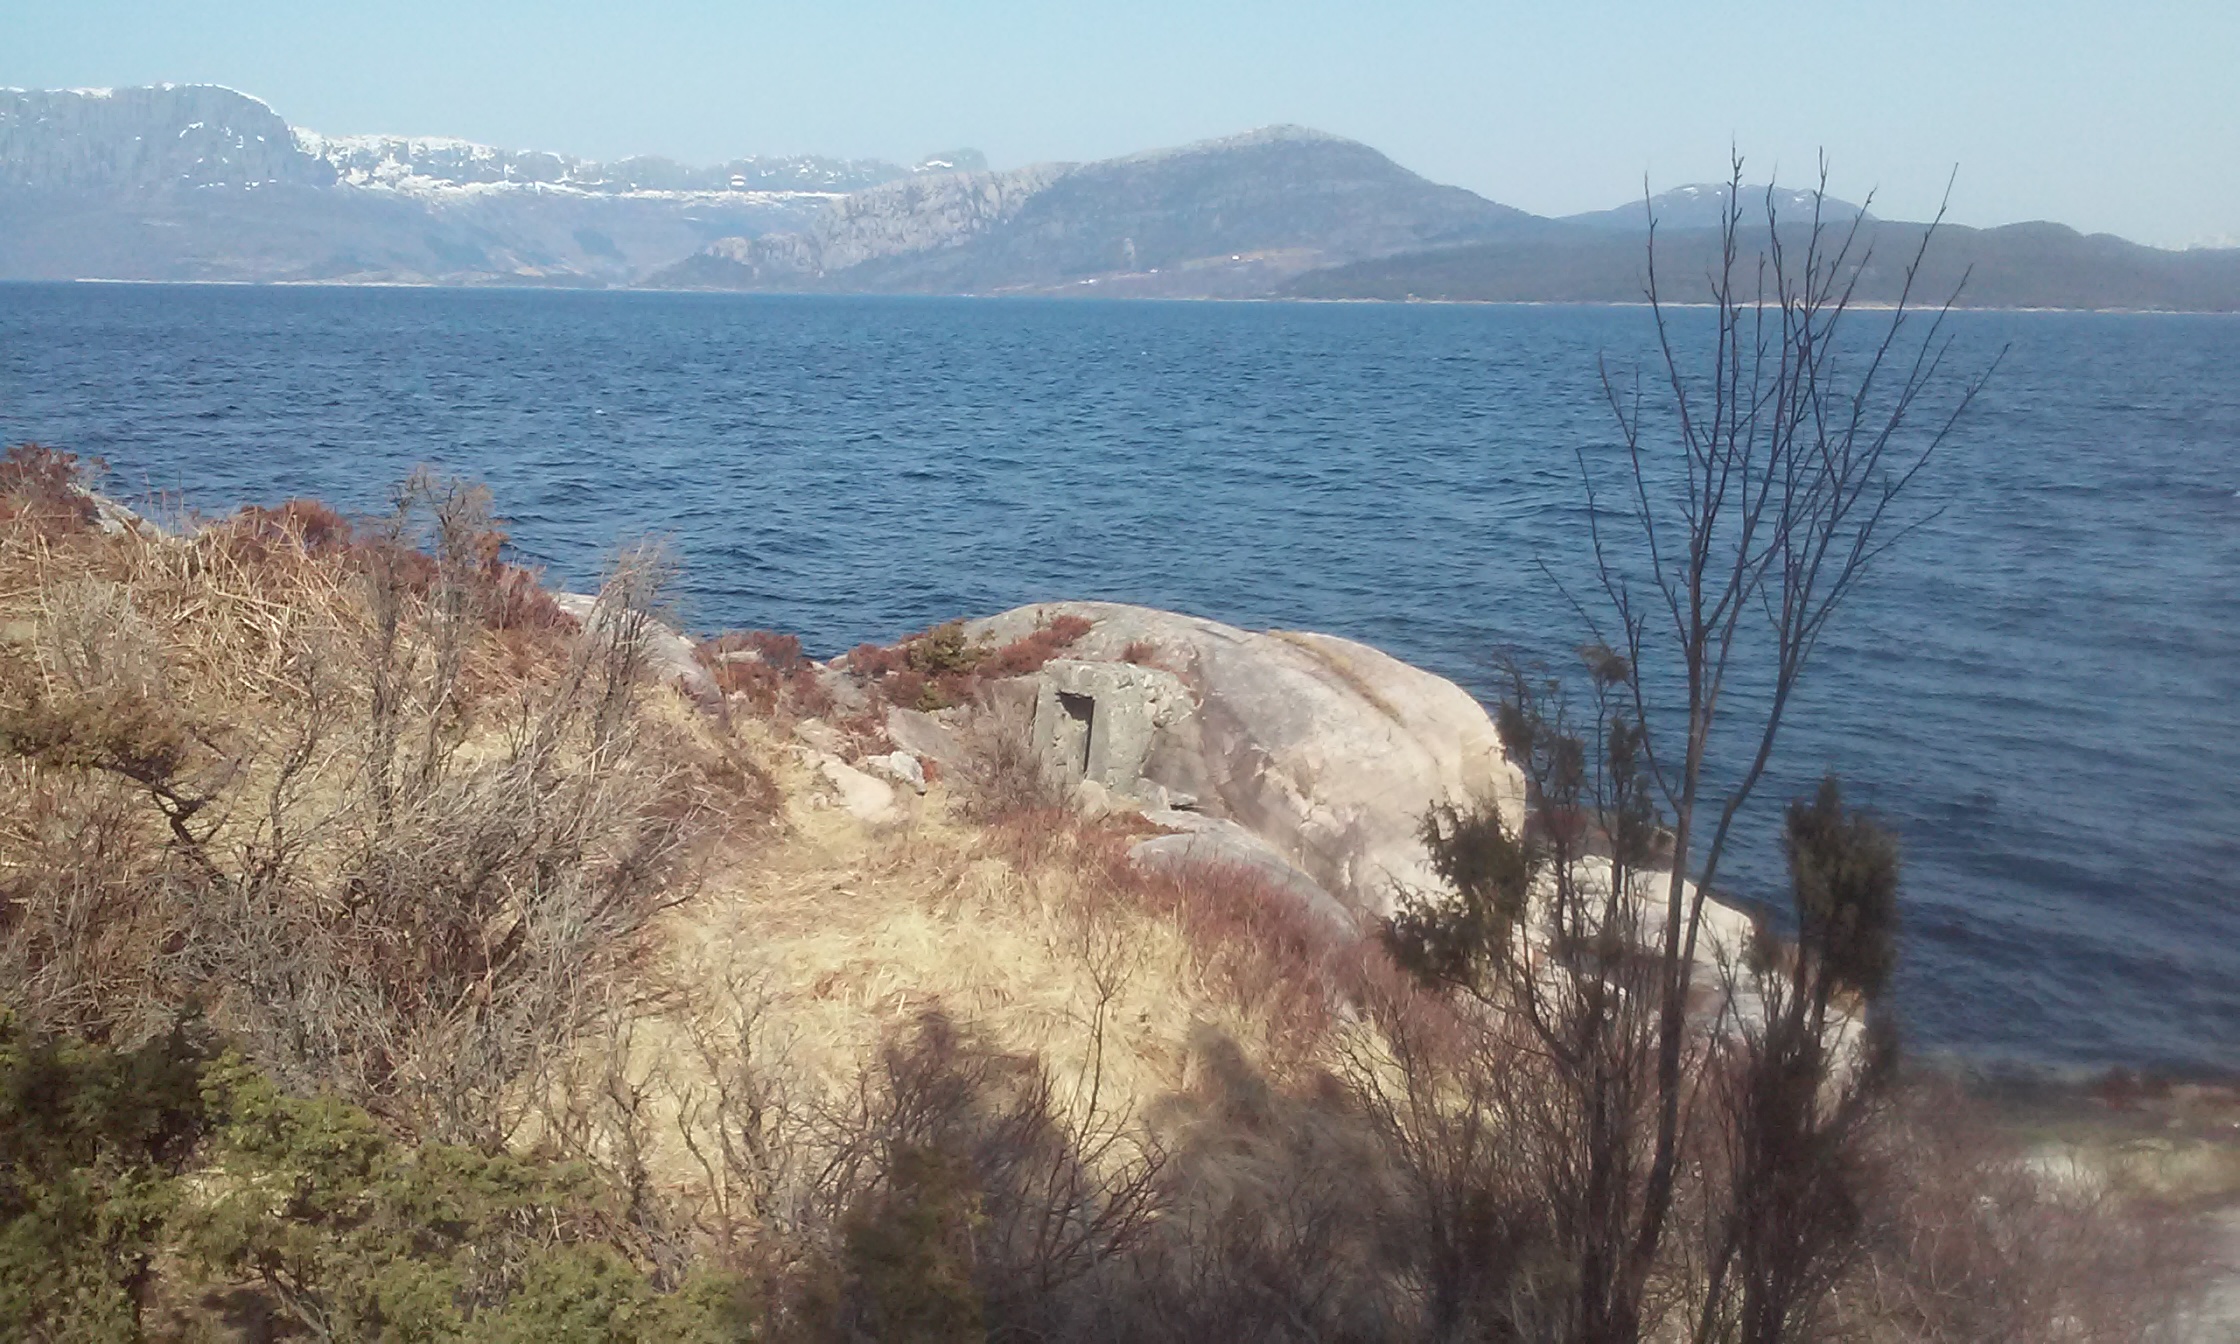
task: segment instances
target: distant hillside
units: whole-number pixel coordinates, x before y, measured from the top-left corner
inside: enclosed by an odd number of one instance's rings
[[[554,153],[509,150],[439,137],[328,136],[292,127],[260,100],[215,86],[161,86],[134,90],[0,91],[0,279],[306,280],[465,283],[622,284],[690,255],[715,239],[797,227],[830,198],[880,184],[984,163],[974,150],[951,151],[913,169],[877,161],[755,156],[699,168],[649,156],[604,163]]]
[[[1097,162],[993,171],[975,150],[948,150],[908,167],[876,160],[751,156],[699,167],[648,156],[602,161],[440,137],[326,135],[291,126],[264,102],[223,87],[167,85],[119,90],[0,91],[0,280],[114,279],[273,282],[596,285],[826,292],[1631,302],[1642,297],[1642,240],[1653,209],[1674,277],[1702,274],[1727,188],[1698,184],[1604,211],[1547,220],[1413,174],[1368,145],[1286,126]],[[1973,265],[1968,302],[1993,307],[2240,310],[2240,250],[2166,252],[2046,223],[1950,232],[1936,251],[1935,291]],[[1869,302],[1894,298],[1892,261],[1920,226],[1875,222],[1881,250],[1860,291]],[[1810,197],[1786,188],[1775,197],[1784,220],[1808,218]],[[1760,228],[1762,188],[1746,186],[1745,217]],[[1830,220],[1856,219],[1861,207],[1830,200]]]
[[[2115,309],[2240,312],[2240,249],[2169,251],[2146,247],[2108,235],[2084,235],[2059,224],[2027,223],[1983,230],[1947,225],[1939,231],[1921,279],[1919,295],[1944,296],[1967,274],[1963,305],[1995,308]],[[1283,291],[1286,296],[1319,299],[1610,303],[1641,302],[1645,296],[1646,269],[1642,234],[1599,226],[1410,253],[1311,272],[1294,280]],[[1874,221],[1863,236],[1873,244],[1856,292],[1859,302],[1894,302],[1924,225]],[[1702,278],[1719,257],[1716,229],[1659,229],[1659,266],[1667,299],[1701,299]],[[1802,256],[1802,222],[1783,231],[1791,257]]]
[[[834,202],[798,233],[724,241],[652,283],[744,288],[952,292],[1087,290],[1141,294],[1259,294],[1304,270],[1406,250],[1500,236],[1544,225],[1532,215],[1421,178],[1365,145],[1298,127],[1278,127],[1229,138],[1083,165],[1051,165],[1002,174],[967,174],[884,186]]]
[[[1652,214],[1661,232],[1719,227],[1726,217],[1729,186],[1726,182],[1687,185],[1613,208],[1561,217],[1559,222],[1584,228],[1644,232]],[[1813,192],[1801,188],[1772,188],[1772,205],[1783,219],[1808,220],[1814,208]],[[1744,219],[1754,221],[1764,219],[1768,187],[1743,186],[1741,193]],[[1861,206],[1829,196],[1820,205],[1823,218],[1831,222],[1847,222],[1865,213]]]

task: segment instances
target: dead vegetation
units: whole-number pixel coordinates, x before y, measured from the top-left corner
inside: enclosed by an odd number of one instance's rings
[[[784,733],[824,692],[797,642],[751,634],[700,646],[733,711],[710,718],[656,679],[645,646],[663,575],[658,556],[626,556],[581,624],[505,562],[482,494],[422,476],[370,525],[303,503],[247,512],[180,537],[102,528],[73,491],[71,462],[20,454],[0,518],[0,986],[0,1114],[24,1098],[137,1086],[168,1108],[145,1140],[17,1127],[0,1185],[0,1224],[141,1228],[55,1247],[0,1238],[1,1324],[30,1338],[1168,1339],[1574,1339],[1587,1196],[1582,1097],[1539,1034],[1403,969],[1377,940],[1346,939],[1243,871],[1141,872],[1126,857],[1141,822],[1079,819],[1016,735],[991,728],[974,769],[932,791],[905,824],[872,829],[828,805]],[[1875,1110],[1851,1256],[1812,1293],[1811,1338],[2145,1340],[2191,1282],[2182,1244],[2127,1202],[2048,1180],[1988,1133],[1960,1140],[1943,1100]],[[1734,1161],[1715,1145],[1723,1094],[1706,1087],[1690,1105],[1682,1214],[1645,1291],[1656,1327],[1696,1323]],[[1058,655],[1082,633],[1057,623],[997,650],[939,631],[861,660],[883,694],[962,694]]]
[[[662,576],[652,556],[626,558],[581,630],[525,574],[501,564],[483,493],[421,477],[401,491],[394,514],[362,532],[314,505],[250,511],[184,538],[17,525],[0,553],[1,611],[31,638],[9,642],[0,718],[11,797],[3,840],[8,912],[3,946],[17,1010],[33,1023],[99,1038],[139,1039],[182,1004],[199,1004],[284,1082],[333,1088],[412,1130],[497,1143],[512,1124],[503,1096],[573,1032],[576,1003],[644,957],[649,920],[687,895],[709,820],[743,793],[738,766],[648,687],[643,639]]]
[[[1068,614],[1055,617],[1026,635],[999,647],[971,639],[960,620],[945,623],[886,646],[864,643],[848,653],[845,667],[886,704],[921,710],[934,710],[974,702],[986,681],[1033,673],[1063,652],[1092,628],[1088,620]]]

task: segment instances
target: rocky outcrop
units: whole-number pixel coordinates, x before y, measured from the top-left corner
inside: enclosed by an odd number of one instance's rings
[[[168,85],[110,90],[0,91],[0,278],[589,284],[629,283],[692,256],[715,239],[799,230],[834,197],[886,183],[985,165],[973,150],[949,151],[912,168],[881,161],[802,156],[748,157],[700,167],[648,156],[604,162],[544,151],[512,150],[445,137],[329,136],[290,126],[260,100],[217,86]]]
[[[954,172],[890,183],[837,199],[802,231],[720,240],[707,249],[707,256],[736,268],[728,274],[703,267],[693,273],[724,277],[737,287],[794,287],[877,260],[953,248],[1015,217],[1030,198],[1072,169],[1070,165],[1042,165],[1009,172]]]
[[[110,90],[0,91],[0,188],[63,191],[135,192],[280,185],[321,186],[335,181],[334,168],[297,148],[292,130],[262,101],[219,86],[162,86]]]
[[[1247,631],[1209,620],[1113,603],[1063,603],[1024,608],[967,624],[971,636],[1002,645],[1066,614],[1090,621],[1090,630],[1012,693],[1032,696],[1031,731],[1054,771],[1131,799],[1159,814],[1191,815],[1234,823],[1236,830],[1195,828],[1240,861],[1247,838],[1263,846],[1248,857],[1254,866],[1300,874],[1349,910],[1387,914],[1398,891],[1437,884],[1417,832],[1434,805],[1491,802],[1521,822],[1523,789],[1484,708],[1460,687],[1363,644],[1329,635]]]
[[[726,240],[654,282],[690,285],[946,293],[1079,288],[1086,293],[1261,294],[1306,268],[1504,234],[1542,221],[1468,192],[1428,182],[1365,145],[1299,127],[1282,125],[1232,137],[1098,162],[895,184],[843,199],[805,232],[752,240]]]
[[[657,683],[672,684],[703,708],[716,709],[722,702],[722,695],[712,675],[696,655],[696,641],[665,624],[648,618],[643,631],[648,672]],[[597,595],[558,592],[553,597],[560,609],[583,625],[592,628],[601,617]]]
[[[1151,871],[1163,871],[1211,868],[1245,873],[1297,902],[1301,908],[1342,932],[1358,929],[1357,913],[1335,899],[1320,883],[1289,861],[1276,847],[1233,821],[1174,808],[1146,811],[1146,818],[1169,831],[1138,842],[1129,850],[1132,863]]]

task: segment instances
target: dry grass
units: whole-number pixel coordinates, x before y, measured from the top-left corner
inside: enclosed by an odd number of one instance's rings
[[[314,505],[248,512],[181,537],[56,524],[54,511],[22,511],[0,531],[0,736],[7,789],[0,806],[0,965],[16,1008],[44,1027],[130,1039],[197,1004],[297,1086],[337,1088],[404,1124],[489,1139],[507,1130],[508,1092],[576,1027],[575,1002],[644,961],[651,916],[684,896],[725,822],[735,828],[768,798],[752,766],[647,675],[643,636],[658,571],[643,562],[622,569],[584,630],[518,571],[502,564],[481,492],[420,478],[388,521],[356,530]]]
[[[903,707],[930,710],[969,703],[979,697],[987,681],[1033,673],[1061,654],[1092,629],[1091,621],[1067,613],[1048,620],[1026,635],[1000,647],[970,640],[961,621],[949,621],[886,646],[864,643],[846,655],[847,669],[876,700]]]
[[[1101,1049],[1106,1085],[1117,1098],[1147,1099],[1184,1085],[1195,1032],[1208,1023],[1255,1044],[1263,1039],[1259,1016],[1224,990],[1177,920],[1131,904],[1113,889],[1110,869],[1082,859],[1099,843],[1095,833],[1062,829],[1044,852],[1022,858],[991,845],[987,833],[948,814],[938,801],[913,827],[876,833],[838,810],[803,807],[812,783],[789,766],[780,781],[794,801],[786,838],[741,867],[712,873],[698,903],[675,916],[676,947],[687,966],[766,969],[769,1022],[793,1042],[793,1061],[818,1088],[835,1095],[848,1090],[891,1026],[935,1007],[970,1023],[1005,1049],[1039,1052],[1062,1078],[1085,1076]]]
[[[1013,800],[993,830],[940,789],[908,827],[875,831],[828,806],[764,713],[713,722],[659,687],[628,697],[628,762],[596,744],[598,645],[523,599],[480,528],[456,541],[449,571],[440,540],[396,522],[384,534],[303,503],[242,514],[178,539],[143,530],[103,535],[70,510],[24,511],[0,538],[0,700],[10,735],[8,800],[0,806],[0,892],[10,997],[52,1027],[130,1038],[198,997],[291,1079],[368,1098],[465,1086],[428,1066],[443,1055],[509,1082],[500,1130],[613,1151],[619,1130],[553,1098],[571,1090],[630,1095],[652,1134],[639,1158],[681,1186],[700,1168],[682,1139],[723,1070],[708,1042],[749,1027],[803,1114],[842,1107],[900,1026],[939,1009],[994,1048],[1044,1060],[1061,1107],[1126,1125],[1193,1084],[1193,1062],[1213,1038],[1255,1057],[1303,1054],[1277,1039],[1320,1029],[1329,999],[1319,988],[1300,998],[1278,964],[1297,950],[1278,936],[1263,956],[1250,909],[1282,904],[1226,876],[1188,885],[1136,877],[1124,861],[1125,829],[1083,827],[1036,796]],[[401,906],[381,916],[382,939],[358,947],[337,923],[379,875],[417,888],[440,876],[425,860],[489,838],[471,822],[557,699],[585,707],[554,751],[544,793],[576,782],[598,823],[567,835],[571,866],[654,874],[631,908],[667,912],[572,962],[590,981],[535,985],[508,1013],[551,1016],[577,1044],[556,1056],[495,1062],[452,1030],[490,1003],[489,978],[419,1004],[356,1002],[341,968],[398,986],[442,977],[425,957],[458,937]],[[428,770],[441,784],[420,796],[379,874],[365,865],[379,812],[367,762],[378,744],[409,778]],[[754,655],[727,663],[801,680],[798,650],[766,636],[717,648]],[[1056,625],[970,662],[1038,664],[1079,634]],[[446,573],[481,576],[475,617],[445,635]],[[348,1046],[334,1016],[380,1018],[379,1041]],[[932,676],[957,674],[945,647],[917,659]],[[416,1045],[397,1033],[414,1021],[431,1033]],[[369,727],[386,696],[392,726]],[[504,923],[504,900],[479,916]]]
[[[709,1256],[770,1283],[771,1338],[820,1338],[818,1319],[874,1323],[905,1307],[864,1264],[891,1250],[881,1230],[945,1192],[962,1200],[942,1235],[970,1236],[987,1323],[1046,1338],[1420,1338],[1471,1320],[1524,1322],[1560,1293],[1561,1268],[1544,1265],[1549,1158],[1531,1140],[1563,1132],[1565,1099],[1501,1031],[1397,973],[1375,940],[1344,940],[1244,871],[1139,874],[1125,857],[1141,821],[1077,819],[996,733],[982,763],[874,828],[834,804],[785,731],[819,689],[796,644],[746,635],[703,652],[751,711],[711,718],[646,674],[641,638],[656,568],[627,568],[585,631],[499,559],[481,497],[422,480],[389,524],[360,528],[310,504],[247,513],[182,538],[98,529],[50,457],[19,456],[16,505],[0,514],[0,971],[8,1004],[43,1027],[129,1041],[197,1003],[292,1087],[344,1090],[397,1126],[588,1160],[628,1194],[628,1253],[672,1283]],[[2158,1303],[2120,1279],[2176,1292],[2187,1265],[2156,1250],[2156,1225],[2047,1187],[2007,1160],[1921,1142],[1879,1191],[1872,1254],[1832,1302],[1850,1337],[1990,1338],[1993,1324],[2096,1338],[2143,1334]],[[884,690],[971,689],[980,670],[1038,666],[1079,634],[1057,624],[999,650],[935,632],[878,656]],[[1900,1145],[1941,1132],[1911,1119],[1889,1132]],[[2081,1276],[2097,1245],[2116,1271]]]

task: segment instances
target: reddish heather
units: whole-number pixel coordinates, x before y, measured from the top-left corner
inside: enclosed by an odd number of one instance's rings
[[[88,473],[98,474],[104,467],[97,459],[83,461],[73,454],[29,443],[10,446],[0,457],[0,522],[22,520],[48,532],[70,532],[90,527],[98,515],[93,501],[79,486]]]

